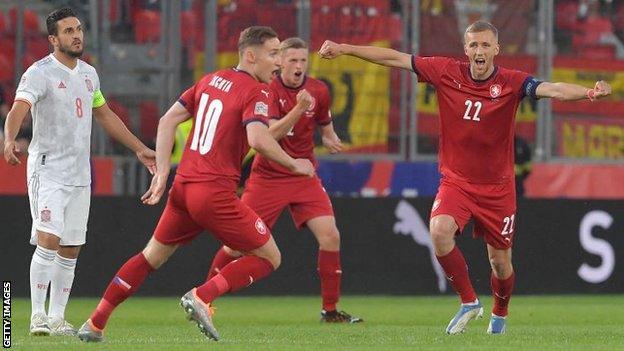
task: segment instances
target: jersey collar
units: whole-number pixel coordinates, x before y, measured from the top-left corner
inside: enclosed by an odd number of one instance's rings
[[[498,66],[496,65],[494,65],[494,69],[492,73],[487,78],[480,80],[474,79],[471,74],[470,71],[470,65],[468,64],[465,72],[470,80],[475,83],[482,84],[480,83],[484,83],[490,80],[494,77],[495,77],[498,71]]]
[[[80,60],[77,60],[77,63],[73,70],[71,69],[62,63],[51,53],[50,55],[49,55],[52,59],[57,65],[57,66],[70,74],[78,74],[80,62]]]

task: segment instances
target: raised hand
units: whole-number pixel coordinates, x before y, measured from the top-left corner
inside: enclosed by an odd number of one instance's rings
[[[313,98],[307,90],[303,89],[296,95],[297,103],[298,107],[302,109],[300,110],[307,111],[308,109],[311,105],[313,101]]]
[[[337,57],[343,54],[343,53],[340,49],[340,44],[338,44],[330,40],[326,40],[321,47],[318,53],[323,58],[328,59],[332,59]]]

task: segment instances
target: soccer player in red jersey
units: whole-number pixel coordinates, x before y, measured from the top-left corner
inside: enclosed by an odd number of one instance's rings
[[[155,205],[163,195],[170,167],[169,162],[177,125],[192,117],[194,121],[167,203],[152,237],[143,251],[128,260],[117,273],[108,286],[99,304],[79,331],[79,337],[85,341],[101,341],[106,323],[114,308],[135,292],[150,273],[161,266],[180,245],[192,241],[200,232],[207,230],[224,244],[244,253],[243,257],[227,265],[209,281],[185,294],[180,301],[190,320],[195,321],[207,337],[217,340],[218,334],[212,322],[212,301],[222,294],[242,289],[267,276],[279,266],[281,257],[270,231],[259,216],[237,198],[236,189],[241,173],[241,162],[251,146],[262,155],[288,169],[292,174],[308,178],[314,175],[314,167],[308,159],[294,159],[283,150],[268,131],[269,89],[265,83],[269,83],[273,74],[279,67],[279,41],[275,32],[269,27],[254,26],[243,30],[238,42],[239,60],[237,68],[226,69],[207,74],[196,84],[184,92],[159,122],[156,151],[157,169],[149,189],[142,197],[144,204]]]
[[[516,197],[514,183],[513,143],[515,114],[520,101],[523,97],[565,100],[597,99],[611,94],[611,87],[605,81],[598,81],[592,89],[573,84],[540,81],[526,73],[494,65],[494,58],[500,51],[497,29],[487,21],[477,21],[466,28],[464,39],[464,51],[470,62],[441,57],[420,57],[385,48],[340,44],[326,40],[319,52],[322,58],[331,59],[344,54],[358,57],[377,64],[415,71],[419,80],[433,85],[437,92],[441,128],[439,158],[442,180],[431,211],[430,226],[431,237],[437,257],[451,284],[461,299],[462,305],[445,330],[449,335],[464,332],[469,321],[482,315],[483,308],[471,284],[465,259],[455,243],[455,235],[461,232],[470,218],[474,220],[474,236],[484,237],[492,270],[491,283],[494,304],[487,332],[494,334],[504,333],[509,302],[514,284],[514,273],[511,260],[512,245],[516,218]]]
[[[318,263],[318,272],[321,282],[322,309],[321,314],[321,322],[356,323],[363,320],[335,308],[339,299],[342,271],[340,263],[340,239],[331,202],[318,177],[306,178],[295,175],[289,170],[260,154],[254,160],[250,177],[246,184],[242,201],[249,206],[272,228],[284,208],[288,207],[297,228],[308,227],[319,242]],[[327,86],[322,82],[306,75],[309,52],[307,43],[299,38],[290,38],[283,41],[280,48],[282,65],[280,73],[271,81],[272,105],[269,131],[287,153],[293,157],[308,159],[317,165],[313,152],[314,144],[313,139],[315,128],[320,127],[323,143],[331,153],[341,152],[342,145],[333,128],[330,110],[330,98]],[[224,245],[216,255],[208,274],[208,279],[219,273],[226,264],[238,258],[242,254]]]

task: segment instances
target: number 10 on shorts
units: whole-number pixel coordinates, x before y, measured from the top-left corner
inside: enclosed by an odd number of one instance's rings
[[[513,233],[515,224],[515,214],[511,214],[513,215],[504,218],[503,221],[503,227],[501,233],[503,235],[509,235]]]

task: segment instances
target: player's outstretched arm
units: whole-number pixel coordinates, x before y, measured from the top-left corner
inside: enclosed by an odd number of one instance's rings
[[[333,123],[328,123],[330,124],[321,127],[321,137],[323,145],[328,149],[331,154],[340,153],[342,150],[342,143],[340,139],[335,132],[333,127]]]
[[[16,138],[24,119],[30,108],[30,104],[20,100],[16,100],[13,105],[7,116],[4,127],[4,134],[5,138],[4,143],[4,157],[7,163],[14,165],[20,164],[19,156],[22,150],[20,150],[16,142]]]
[[[342,55],[348,55],[357,57],[376,64],[410,70],[412,70],[411,55],[397,51],[393,49],[370,46],[361,46],[346,44],[339,44],[329,40],[326,40],[321,47],[318,54],[323,58],[328,59],[332,59]]]
[[[135,152],[139,160],[147,167],[151,174],[154,174],[155,170],[155,153],[141,142],[135,135],[130,132],[115,112],[110,109],[107,103],[105,103],[101,106],[93,109],[93,115],[95,119],[104,129],[107,133],[109,135],[122,144]]]
[[[285,116],[278,120],[272,119],[269,122],[269,133],[277,140],[279,140],[288,134],[288,133],[299,120],[312,103],[312,96],[304,89],[297,94],[297,103]]]
[[[610,95],[612,90],[610,85],[604,81],[597,81],[593,89],[591,89],[575,84],[559,82],[556,83],[546,82],[539,84],[536,90],[536,96],[539,98],[552,98],[564,101],[569,101],[587,99],[592,101]]]
[[[268,129],[264,124],[254,121],[246,125],[248,144],[259,153],[271,160],[280,164],[296,174],[309,176],[313,176],[315,171],[311,162],[307,159],[294,159],[286,153],[268,131]]]
[[[161,118],[158,125],[156,144],[156,171],[153,177],[150,187],[141,199],[144,204],[153,205],[157,204],[164,193],[168,176],[170,171],[170,160],[175,138],[175,132],[178,125],[188,119],[191,115],[181,103],[175,102],[165,114]]]

